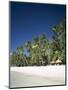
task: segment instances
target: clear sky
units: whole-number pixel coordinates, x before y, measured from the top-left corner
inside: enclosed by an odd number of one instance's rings
[[[52,30],[51,32],[52,27],[58,24],[62,21],[64,20],[65,16],[65,6],[63,5],[59,5],[43,4],[35,4],[31,3],[15,2],[11,2],[11,6],[10,8],[11,12],[10,21],[11,19],[10,25],[11,23],[11,33],[10,31],[11,35],[11,51],[15,51],[17,46],[21,46],[22,45],[27,41],[32,41],[33,37],[38,36],[39,36],[43,33],[45,33],[48,39],[50,39],[52,35]]]

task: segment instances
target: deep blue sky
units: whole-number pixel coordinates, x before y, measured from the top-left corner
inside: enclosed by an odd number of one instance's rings
[[[26,41],[31,40],[34,38],[32,37],[39,36],[43,33],[46,33],[47,38],[50,39],[52,35],[52,31],[51,30],[53,26],[58,24],[62,21],[64,20],[65,16],[65,6],[63,5],[59,5],[43,4],[38,4],[26,3],[20,2],[22,3],[18,2],[11,2],[11,51],[15,51],[17,46],[19,46],[23,45]]]

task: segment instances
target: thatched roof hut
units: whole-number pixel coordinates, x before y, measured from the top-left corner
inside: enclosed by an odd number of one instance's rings
[[[61,64],[62,62],[59,58],[57,61],[56,59],[56,64]]]
[[[54,60],[49,63],[51,64],[55,64],[55,61]]]

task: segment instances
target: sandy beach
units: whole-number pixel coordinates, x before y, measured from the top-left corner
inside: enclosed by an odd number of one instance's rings
[[[40,86],[55,85],[64,85],[65,83],[65,66],[63,65],[53,65],[55,66],[48,65],[50,66],[34,66],[30,67],[32,66],[22,67],[10,67],[10,85],[11,89],[13,87],[23,87],[36,86]]]

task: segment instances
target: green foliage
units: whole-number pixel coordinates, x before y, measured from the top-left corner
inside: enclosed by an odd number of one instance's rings
[[[66,27],[65,22],[64,20],[63,22],[56,26],[52,28],[52,33],[53,33],[52,37],[48,42],[48,40],[45,34],[42,34],[39,38],[38,36],[33,39],[33,42],[29,41],[27,41],[24,45],[24,47],[23,46],[17,47],[17,48],[16,52],[13,53],[11,57],[11,65],[18,66],[24,66],[35,65],[39,66],[40,65],[46,65],[50,64],[51,61],[57,61],[55,60],[60,59],[64,65],[66,63],[65,58],[65,32],[66,28],[65,25]],[[24,48],[26,49],[27,53],[29,53],[29,56],[26,56],[24,53]]]
[[[53,28],[53,41],[52,42],[53,46],[52,47],[54,51],[54,54],[56,58],[60,58],[64,64],[65,62],[65,32],[66,28],[65,25],[66,27],[65,22],[64,20],[62,23],[57,26]]]

